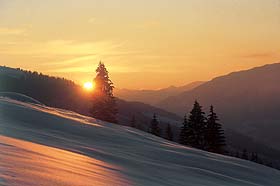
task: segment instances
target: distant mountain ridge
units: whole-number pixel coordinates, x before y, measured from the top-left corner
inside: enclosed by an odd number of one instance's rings
[[[280,128],[280,78],[280,63],[276,63],[238,72],[234,72],[227,75],[215,78],[192,90],[184,92],[179,95],[167,98],[156,106],[181,115],[185,114],[192,106],[194,100],[198,100],[207,110],[210,105],[213,104],[218,112],[225,127],[233,130],[252,138],[257,141],[279,150],[280,148],[280,138],[279,134]]]
[[[157,90],[140,90],[120,89],[116,89],[115,91],[115,95],[120,98],[129,101],[136,101],[141,102],[155,106],[163,100],[171,96],[174,96],[186,91],[193,89],[201,85],[206,82],[200,81],[196,81],[191,83],[190,83],[183,86],[179,86],[179,87],[172,86],[165,88]]]

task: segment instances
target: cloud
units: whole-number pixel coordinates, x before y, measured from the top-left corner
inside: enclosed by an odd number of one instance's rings
[[[108,54],[112,53],[116,53],[117,50],[123,46],[123,42],[106,41],[88,42],[82,42],[70,40],[52,40],[44,42],[34,42],[26,40],[19,42],[13,42],[13,46],[8,46],[0,42],[0,53],[8,55],[18,55],[41,56],[76,56],[97,55]]]

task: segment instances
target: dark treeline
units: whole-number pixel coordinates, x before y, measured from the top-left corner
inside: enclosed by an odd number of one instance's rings
[[[260,157],[258,153],[256,152],[250,152],[246,149],[244,149],[241,151],[231,152],[227,154],[230,156],[231,156],[242,159],[254,162],[260,164],[268,166],[274,168],[279,169],[279,167],[275,166],[272,162],[264,158]]]
[[[81,93],[81,87],[77,85],[72,81],[61,78],[48,76],[37,72],[26,71],[19,69],[17,69],[18,72],[16,76],[14,75],[10,76],[10,75],[0,73],[0,92],[15,92],[23,94],[31,97],[38,100],[44,104],[49,106],[67,109],[75,111],[86,114],[87,110],[83,108],[81,103],[86,103],[86,95]]]

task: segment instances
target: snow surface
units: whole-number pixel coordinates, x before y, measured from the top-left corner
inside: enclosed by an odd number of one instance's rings
[[[30,97],[19,93],[11,92],[0,92],[0,97],[8,98],[24,102],[26,102],[30,103],[43,105],[43,104],[36,100]]]
[[[280,186],[280,172],[270,168],[247,161],[206,152],[182,146],[151,135],[135,129],[103,122],[68,111],[30,103],[26,103],[2,97],[0,101],[0,185],[15,186],[130,186],[243,186]]]

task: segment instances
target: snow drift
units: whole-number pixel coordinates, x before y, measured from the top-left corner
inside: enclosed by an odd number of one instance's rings
[[[192,186],[278,186],[280,182],[280,172],[270,168],[247,161],[225,156],[210,153],[182,146],[134,129],[103,122],[68,111],[30,103],[26,103],[2,97],[0,101],[0,185],[15,186],[38,186],[61,185],[92,186]]]

